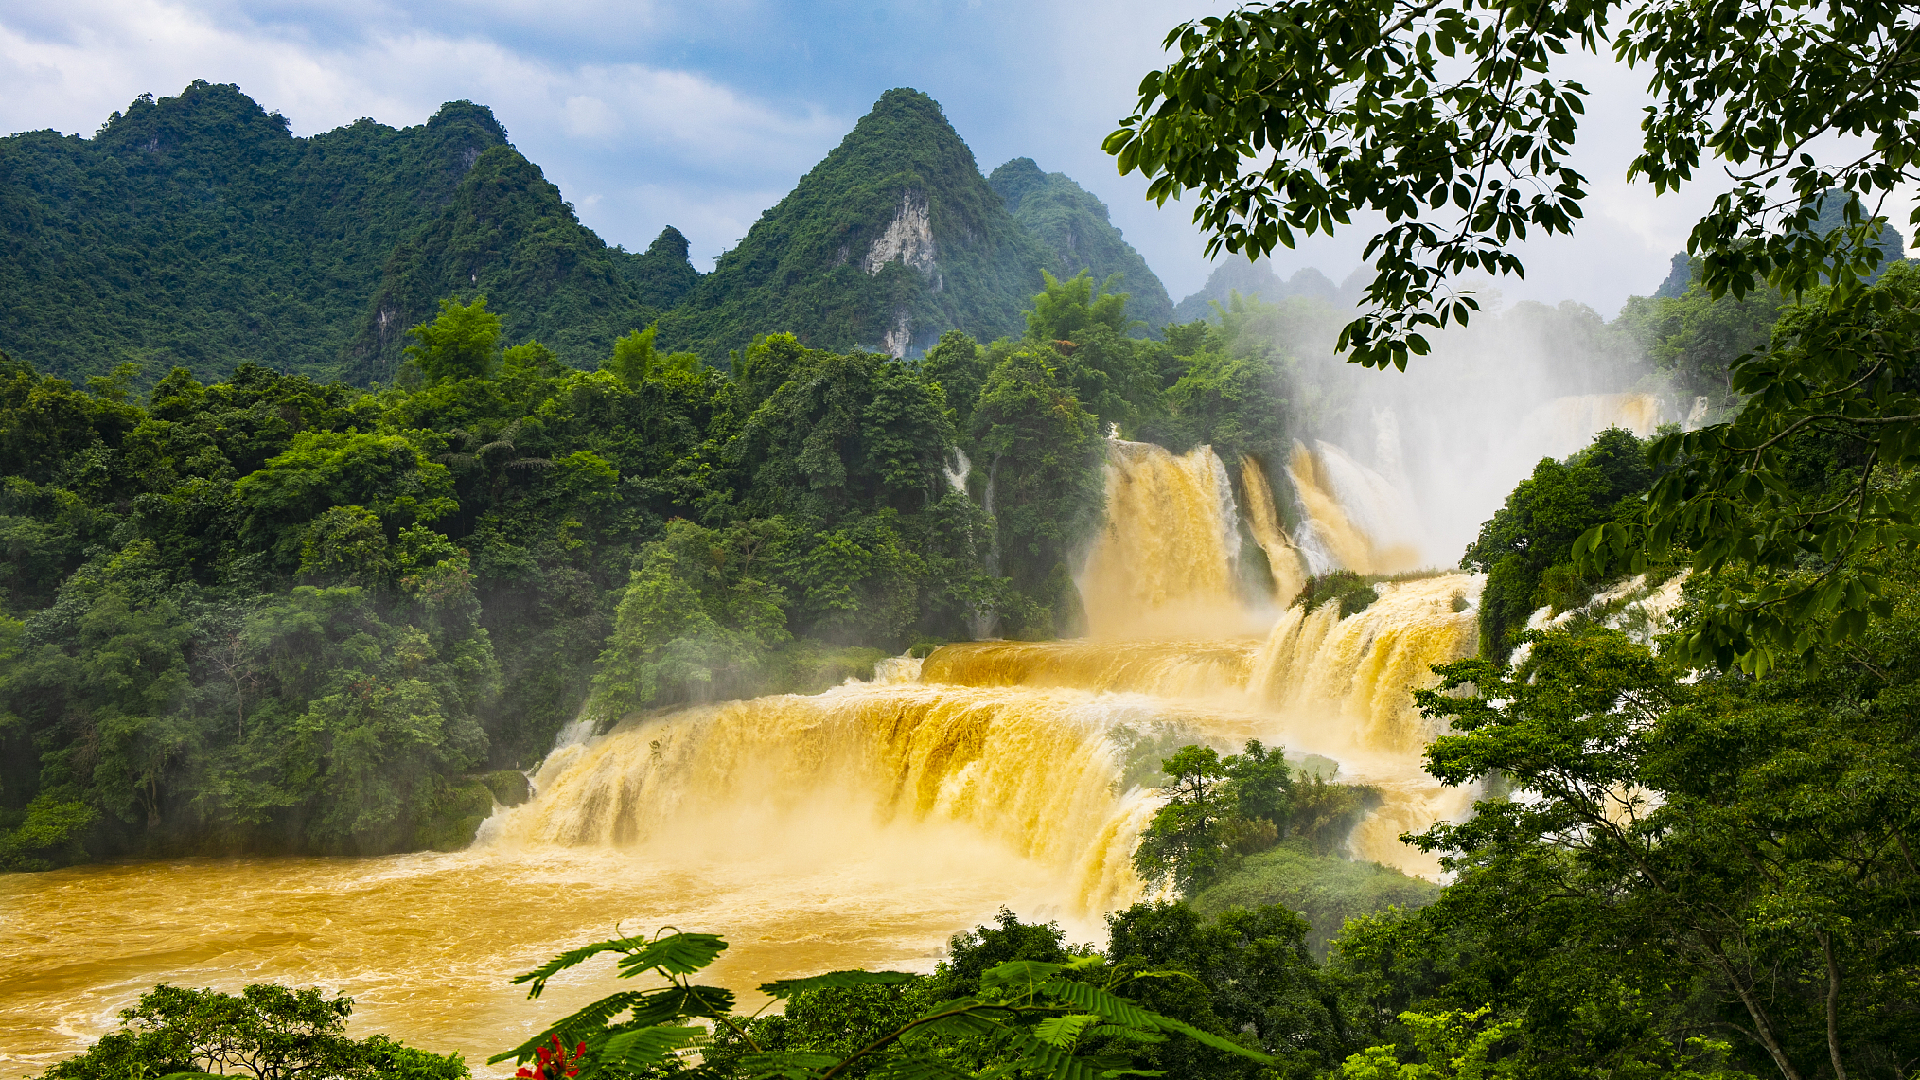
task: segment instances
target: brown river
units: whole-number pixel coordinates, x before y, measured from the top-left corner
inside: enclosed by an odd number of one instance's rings
[[[1003,856],[991,863],[1016,877],[979,874],[976,845],[960,843],[911,849],[895,844],[829,865],[785,864],[776,852],[746,863],[701,862],[697,854],[669,861],[598,852],[470,852],[355,859],[193,859],[0,876],[0,1075],[36,1074],[114,1027],[116,1012],[158,981],[232,991],[253,981],[318,986],[354,997],[353,1033],[385,1032],[422,1049],[463,1052],[478,1075],[512,1075],[512,1066],[480,1067],[486,1057],[516,1045],[543,1024],[611,989],[605,969],[588,965],[553,983],[536,1003],[508,980],[563,949],[611,935],[668,926],[722,932],[734,945],[714,968],[715,981],[746,991],[767,980],[857,965],[929,970],[951,931],[987,919],[1002,902],[1037,910],[1041,881],[1023,880]]]

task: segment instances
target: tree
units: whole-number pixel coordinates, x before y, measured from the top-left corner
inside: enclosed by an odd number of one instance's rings
[[[1165,803],[1142,834],[1133,858],[1136,870],[1148,883],[1170,883],[1188,894],[1211,877],[1223,859],[1223,825],[1229,809],[1221,791],[1225,775],[1217,751],[1202,745],[1189,745],[1162,762],[1162,770],[1170,779]]]
[[[927,378],[942,387],[946,403],[952,411],[956,430],[965,431],[970,428],[972,414],[990,368],[984,351],[970,335],[958,330],[949,330],[943,334],[936,345],[926,351],[921,367]]]
[[[343,1034],[354,1003],[347,997],[326,998],[319,988],[294,989],[273,984],[253,984],[234,995],[162,984],[142,995],[135,1007],[121,1011],[121,1030],[108,1034],[85,1053],[58,1063],[45,1074],[45,1080],[120,1080],[125,1077],[212,1072],[249,1075],[257,1080],[374,1080],[381,1077],[405,1077],[409,1080],[459,1080],[470,1075],[459,1055],[438,1056],[406,1046],[379,1034],[358,1042]]]
[[[416,344],[407,346],[403,352],[431,382],[489,377],[493,371],[501,328],[501,316],[488,311],[486,297],[481,296],[465,306],[450,298],[439,301],[440,314],[432,323],[411,327],[406,333],[416,339]]]
[[[717,533],[681,519],[669,523],[661,539],[646,546],[631,576],[594,678],[600,709],[611,717],[661,701],[696,700],[721,696],[745,684],[773,647],[788,641],[784,591],[762,579],[768,568],[759,557],[767,543],[785,539],[778,530],[738,526],[729,533]]]
[[[1430,348],[1423,332],[1467,321],[1478,304],[1454,284],[1466,272],[1525,273],[1512,245],[1534,232],[1571,234],[1583,212],[1587,179],[1569,164],[1587,88],[1555,73],[1563,54],[1610,48],[1616,60],[1647,70],[1654,101],[1628,172],[1664,192],[1687,183],[1708,155],[1724,162],[1736,183],[1695,226],[1688,243],[1710,297],[1743,296],[1761,285],[1804,299],[1809,315],[1767,351],[1735,359],[1732,389],[1748,401],[1737,420],[1662,439],[1654,458],[1678,467],[1653,493],[1644,522],[1592,533],[1583,548],[1661,557],[1672,541],[1695,544],[1695,567],[1717,571],[1742,562],[1766,570],[1752,592],[1729,596],[1684,645],[1696,659],[1760,670],[1861,631],[1878,583],[1852,569],[1878,549],[1912,550],[1920,487],[1881,480],[1920,460],[1920,402],[1908,385],[1915,298],[1897,282],[1866,288],[1882,261],[1883,200],[1916,175],[1916,10],[1858,0],[1820,7],[1802,0],[1712,0],[1704,6],[1633,0],[1585,0],[1520,8],[1486,0],[1297,1],[1249,5],[1174,28],[1165,41],[1179,58],[1142,80],[1138,108],[1105,143],[1123,172],[1142,171],[1157,202],[1194,190],[1209,250],[1260,256],[1368,212],[1387,218],[1365,249],[1376,273],[1338,345],[1362,365],[1401,367]],[[1823,503],[1786,497],[1781,446],[1799,431],[1828,430],[1859,449],[1858,483]],[[1816,140],[1833,133],[1871,140],[1867,149]]]
[[[1723,412],[1741,403],[1731,384],[1736,361],[1765,347],[1787,299],[1772,289],[1755,290],[1737,298],[1727,293],[1717,298],[1696,282],[1678,297],[1631,297],[1621,313],[1621,323],[1645,351],[1654,368],[1667,375],[1674,392],[1689,410],[1695,398],[1706,397],[1709,407]]]
[[[1536,609],[1550,605],[1559,611],[1585,601],[1593,588],[1578,581],[1548,581],[1550,569],[1571,567],[1573,543],[1590,527],[1639,511],[1637,499],[1652,484],[1653,474],[1643,443],[1624,429],[1610,429],[1597,435],[1589,447],[1561,462],[1542,458],[1528,478],[1520,482],[1464,553],[1460,566],[1489,575],[1478,611],[1482,655],[1501,660],[1513,650],[1516,636]]]
[[[1355,790],[1314,780],[1297,785],[1281,747],[1267,748],[1257,740],[1248,740],[1242,753],[1223,757],[1211,747],[1189,744],[1161,762],[1161,770],[1169,779],[1165,802],[1148,825],[1132,858],[1137,873],[1150,884],[1172,885],[1190,896],[1232,867],[1239,856],[1270,849],[1287,835],[1297,815],[1306,826],[1305,834],[1318,849],[1325,833],[1338,845],[1365,807],[1364,796],[1356,793],[1349,806],[1340,796]]]
[[[698,357],[689,351],[663,355],[655,349],[657,322],[641,330],[635,330],[615,340],[612,356],[602,365],[629,387],[637,387],[648,379],[664,372],[690,374],[702,366]]]
[[[1057,353],[1026,345],[1005,358],[988,377],[973,416],[973,433],[985,459],[992,496],[986,509],[994,516],[1003,566],[991,568],[1006,573],[1021,591],[1042,597],[1061,623],[1060,595],[1046,596],[1049,579],[1058,568],[1062,581],[1069,552],[1092,524],[1104,503],[1104,489],[1099,467],[1103,450],[1096,423],[1056,375]]]
[[[1397,931],[1350,934],[1355,953],[1423,958],[1430,974],[1413,980],[1430,1002],[1454,1009],[1490,1004],[1505,1017],[1524,1014],[1535,1069],[1616,1069],[1669,1054],[1692,1038],[1732,1034],[1737,1065],[1792,1080],[1815,1075],[1901,1076],[1920,1049],[1914,1002],[1920,1001],[1920,948],[1912,941],[1910,906],[1920,879],[1909,855],[1920,843],[1920,761],[1914,754],[1915,635],[1920,622],[1909,586],[1893,619],[1878,621],[1854,646],[1824,654],[1820,672],[1763,679],[1696,673],[1613,630],[1531,633],[1528,658],[1512,672],[1484,659],[1443,665],[1440,686],[1416,694],[1424,714],[1449,726],[1427,751],[1428,770],[1450,786],[1503,775],[1516,796],[1481,799],[1463,824],[1439,824],[1411,840],[1444,858],[1459,880]]]
[[[1164,345],[1127,336],[1135,324],[1128,321],[1125,309],[1129,294],[1106,292],[1116,281],[1096,282],[1086,270],[1064,281],[1043,272],[1044,290],[1033,298],[1033,309],[1027,313],[1026,341],[1033,346],[1053,350],[1057,374],[1105,431],[1112,424],[1131,433],[1142,418],[1157,414],[1160,389],[1156,358],[1165,353]]]

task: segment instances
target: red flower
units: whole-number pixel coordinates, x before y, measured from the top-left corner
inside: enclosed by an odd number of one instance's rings
[[[537,1051],[538,1064],[532,1068],[523,1067],[514,1074],[520,1080],[561,1080],[578,1076],[578,1063],[583,1059],[586,1044],[582,1040],[570,1054],[556,1035],[551,1038],[552,1047],[542,1046]]]

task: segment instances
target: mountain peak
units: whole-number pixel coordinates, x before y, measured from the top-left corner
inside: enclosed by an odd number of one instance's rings
[[[488,107],[465,99],[445,102],[427,123],[428,129],[453,128],[464,128],[475,129],[492,138],[488,140],[504,144],[509,141],[507,131]]]
[[[982,176],[972,153],[932,97],[900,87],[884,94],[832,152],[804,176],[788,196],[764,214],[738,246],[721,257],[684,308],[662,320],[662,342],[722,356],[760,334],[790,331],[809,347],[827,349],[874,348],[899,356],[925,347],[949,329],[961,329],[985,340],[1022,331],[1021,312],[1042,284],[1040,272],[1055,262],[1015,221]]]
[[[650,256],[666,257],[682,261],[689,260],[690,243],[685,236],[674,227],[670,225],[665,227],[647,249],[646,254]]]

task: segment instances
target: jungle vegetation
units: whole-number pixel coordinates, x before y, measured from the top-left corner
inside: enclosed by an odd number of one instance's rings
[[[1521,7],[1484,3],[1254,3],[1176,27],[1164,42],[1176,58],[1142,80],[1138,108],[1107,141],[1123,172],[1140,169],[1157,201],[1193,192],[1211,250],[1262,256],[1300,236],[1349,227],[1356,209],[1385,215],[1367,248],[1374,275],[1338,347],[1363,366],[1404,368],[1431,351],[1430,331],[1474,320],[1478,302],[1459,288],[1462,274],[1522,274],[1521,238],[1577,232],[1589,181],[1570,164],[1588,89],[1564,68],[1568,54],[1604,53],[1645,73],[1653,100],[1626,175],[1675,190],[1710,160],[1734,180],[1689,237],[1687,276],[1631,319],[1663,365],[1707,401],[1695,428],[1664,432],[1644,449],[1611,432],[1571,461],[1541,464],[1467,554],[1489,572],[1492,640],[1482,658],[1442,666],[1440,686],[1416,696],[1444,733],[1428,748],[1428,771],[1449,785],[1485,784],[1472,817],[1406,839],[1442,856],[1454,879],[1431,905],[1350,922],[1333,949],[1368,1013],[1394,1036],[1344,1061],[1344,1076],[1910,1076],[1919,1057],[1920,958],[1911,931],[1920,894],[1920,734],[1912,699],[1920,399],[1913,364],[1919,278],[1887,250],[1883,198],[1913,178],[1914,11],[1899,6],[1764,0],[1682,5],[1627,1]],[[1516,634],[1520,611],[1620,573],[1691,572],[1672,630],[1653,639],[1592,619]],[[1814,139],[1832,131],[1858,138],[1844,150]]]

